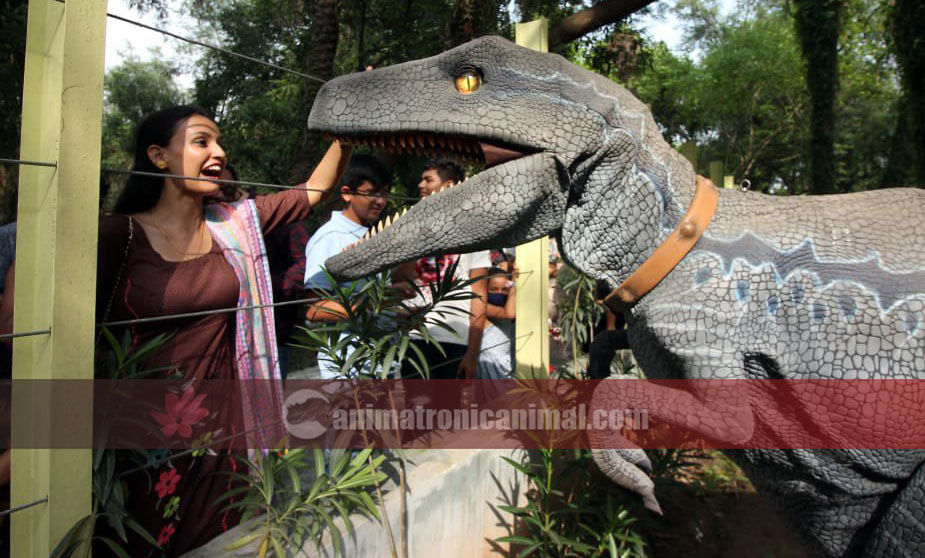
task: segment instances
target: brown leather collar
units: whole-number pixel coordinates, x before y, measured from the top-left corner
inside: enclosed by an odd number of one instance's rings
[[[697,175],[695,193],[688,211],[673,232],[656,249],[649,258],[618,287],[605,298],[603,303],[615,312],[626,312],[640,299],[649,292],[676,267],[697,242],[714,215],[718,202],[718,192],[714,184],[708,179]]]

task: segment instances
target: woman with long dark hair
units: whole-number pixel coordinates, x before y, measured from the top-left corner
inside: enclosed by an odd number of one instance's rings
[[[153,377],[181,378],[194,387],[197,381],[213,379],[236,380],[248,397],[232,394],[219,401],[201,400],[202,408],[210,413],[209,425],[220,425],[220,431],[192,432],[209,440],[238,435],[230,442],[210,446],[197,457],[186,456],[166,461],[156,469],[126,475],[129,493],[127,508],[171,556],[203,544],[238,521],[237,514],[214,501],[233,487],[231,444],[240,449],[245,430],[250,448],[272,448],[283,439],[279,424],[267,424],[267,417],[279,417],[280,395],[277,382],[253,382],[249,380],[279,380],[272,308],[249,308],[273,302],[262,236],[285,224],[306,218],[324,193],[336,185],[350,156],[350,147],[334,142],[302,188],[230,203],[204,204],[220,192],[219,180],[227,163],[218,127],[208,114],[195,106],[175,106],[151,114],[140,123],[136,136],[133,170],[149,174],[132,174],[112,213],[101,218],[98,281],[98,320],[113,321],[233,308],[239,311],[131,325],[129,329],[136,349],[163,331],[172,334],[168,341],[144,360],[142,368],[159,370]],[[130,540],[131,555],[145,555],[152,547],[138,538]],[[254,390],[253,385],[273,386]]]

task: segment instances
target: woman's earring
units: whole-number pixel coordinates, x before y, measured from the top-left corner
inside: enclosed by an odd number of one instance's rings
[[[167,167],[167,163],[165,161],[161,160],[159,160],[156,164],[156,166],[160,169],[164,169]]]

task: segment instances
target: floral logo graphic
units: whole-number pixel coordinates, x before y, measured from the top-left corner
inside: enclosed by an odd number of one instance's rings
[[[159,480],[154,487],[158,494],[159,498],[163,498],[174,493],[177,485],[181,478],[181,476],[175,469],[171,469],[168,471],[162,472],[159,477]]]
[[[174,525],[172,523],[164,526],[162,529],[156,542],[157,542],[158,546],[162,546],[166,544],[169,540],[176,530]]]
[[[205,394],[196,395],[193,387],[188,387],[179,398],[173,393],[168,392],[165,397],[165,413],[151,411],[151,416],[162,426],[161,431],[166,438],[178,433],[181,438],[189,438],[192,434],[192,426],[210,414],[208,410],[200,406]]]

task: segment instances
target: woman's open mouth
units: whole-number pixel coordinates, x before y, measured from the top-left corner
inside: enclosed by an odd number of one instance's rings
[[[214,164],[203,168],[201,171],[201,175],[210,178],[220,179],[224,168],[221,164]]]

